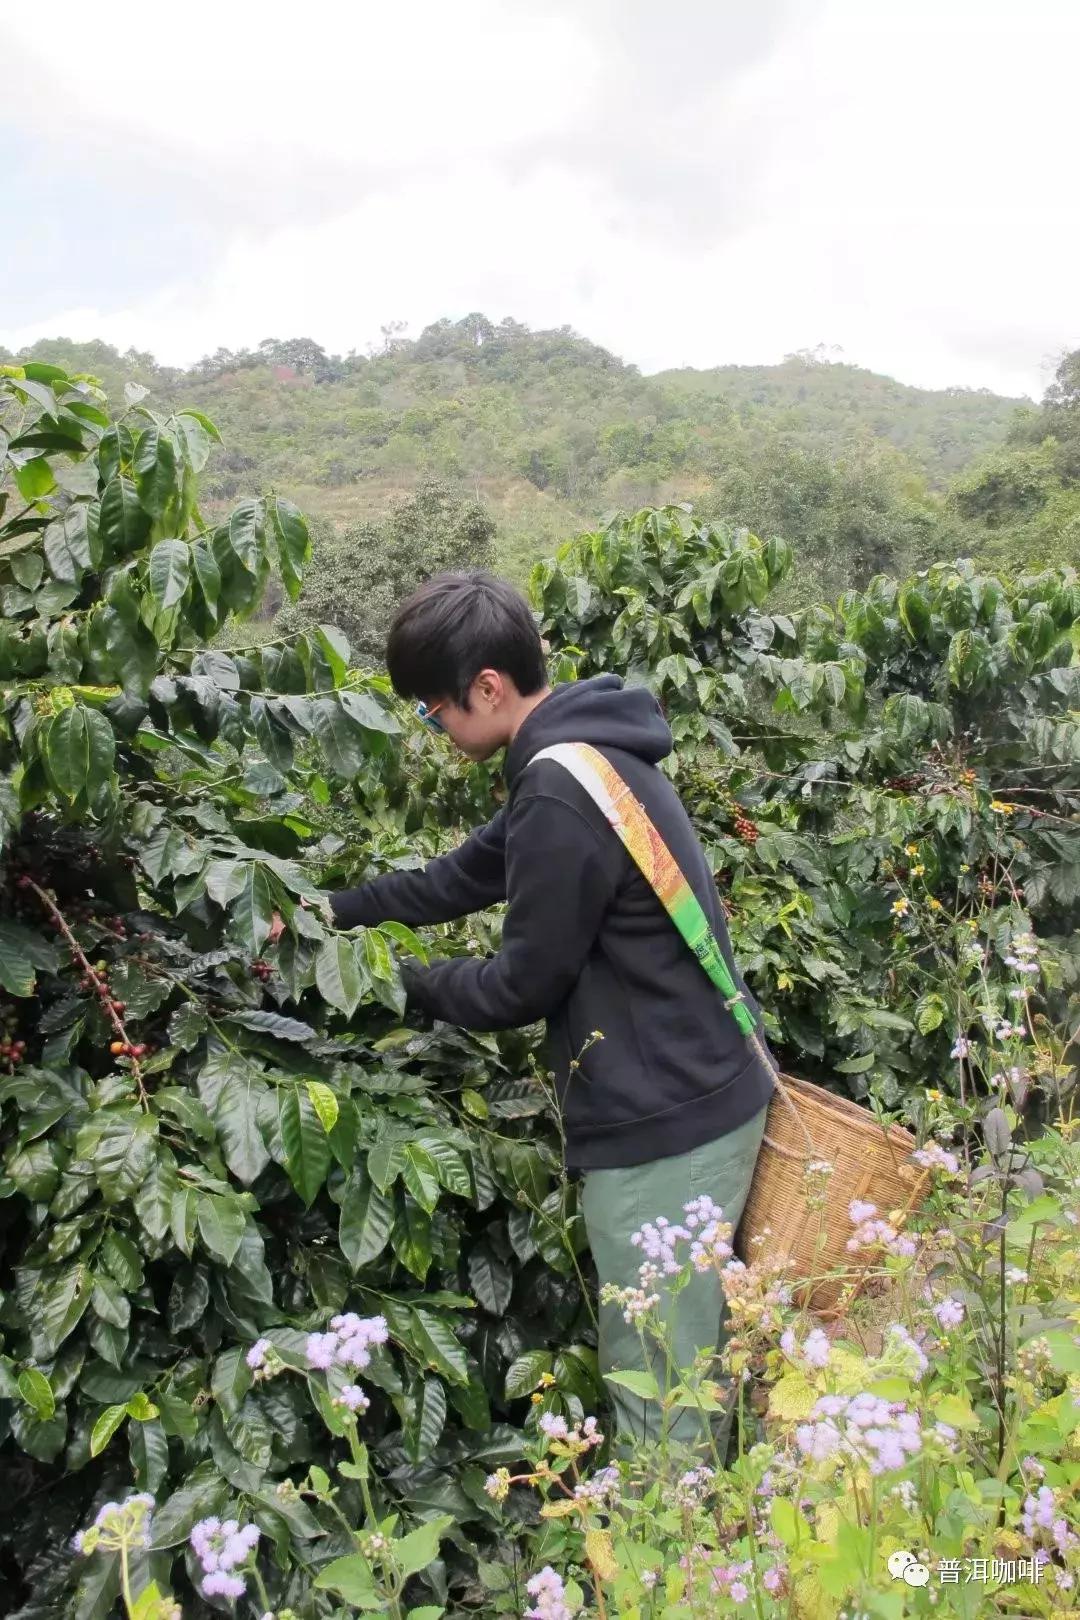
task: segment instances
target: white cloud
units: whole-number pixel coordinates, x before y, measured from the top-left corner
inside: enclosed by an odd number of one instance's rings
[[[1038,393],[1056,351],[1080,341],[1074,286],[1080,244],[1070,78],[1080,42],[1080,10],[1069,0],[946,0],[725,8],[710,0],[536,5],[478,0],[393,10],[372,5],[215,6],[213,35],[182,33],[177,13],[132,12],[131,27],[102,30],[100,12],[60,0],[49,42],[50,96],[42,99],[25,73],[21,123],[43,141],[62,139],[166,176],[180,208],[216,218],[217,260],[178,266],[167,284],[133,298],[117,262],[115,305],[64,309],[0,338],[9,347],[57,332],[141,346],[176,364],[213,349],[304,332],[336,350],[365,346],[386,319],[405,318],[415,334],[427,321],[476,309],[541,325],[569,323],[644,367],[765,361],[818,341],[841,345],[847,358],[932,387],[956,383]],[[38,49],[28,13],[6,23],[25,62]]]

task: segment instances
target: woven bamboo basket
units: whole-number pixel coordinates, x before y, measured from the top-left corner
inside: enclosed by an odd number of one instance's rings
[[[901,1226],[922,1200],[930,1175],[910,1160],[916,1140],[900,1126],[882,1127],[864,1107],[792,1076],[777,1076],[752,1185],[736,1236],[736,1252],[747,1264],[760,1257],[790,1259],[798,1303],[823,1316],[837,1315],[836,1302],[843,1292],[848,1303],[859,1291],[876,1256],[872,1250],[852,1255],[845,1246],[853,1231],[847,1209],[854,1198],[875,1204],[880,1215]],[[806,1167],[813,1160],[826,1161],[834,1167],[827,1180],[825,1208],[813,1211],[807,1205]],[[816,1283],[814,1279],[842,1265],[849,1276]]]

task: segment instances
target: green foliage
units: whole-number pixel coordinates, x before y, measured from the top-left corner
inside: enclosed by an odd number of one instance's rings
[[[151,412],[138,389],[117,417],[93,384],[43,360],[0,373],[0,985],[0,1336],[0,1464],[12,1504],[0,1540],[10,1608],[26,1620],[57,1612],[104,1620],[119,1600],[141,1620],[205,1611],[187,1538],[199,1518],[233,1515],[261,1529],[259,1612],[332,1617],[346,1604],[434,1620],[441,1609],[519,1612],[525,1601],[504,1561],[508,1527],[484,1475],[533,1454],[540,1411],[580,1422],[598,1391],[582,1283],[580,1210],[560,1168],[525,1038],[402,1029],[397,950],[426,951],[406,928],[337,933],[322,917],[320,890],[429,856],[492,798],[492,769],[452,763],[438,741],[403,733],[384,678],[351,670],[349,642],[331,622],[245,648],[235,623],[261,612],[269,589],[295,594],[311,564],[305,520],[280,494],[248,498],[207,520],[196,489],[219,433],[200,411]],[[1043,1169],[1014,1163],[1023,1099],[1017,1033],[1001,1036],[1014,964],[1040,934],[1046,980],[1028,1009],[1047,1091],[1070,1083],[1061,1028],[1074,1035],[1080,878],[1075,575],[1064,569],[1000,579],[962,563],[846,593],[835,607],[785,613],[773,604],[794,569],[788,545],[671,507],[644,511],[571,542],[533,578],[559,674],[617,668],[656,690],[678,736],[676,775],[720,874],[740,955],[796,1066],[923,1119],[922,1083],[948,1075],[968,1129],[988,1087],[986,1193],[1000,1200]],[[567,334],[525,334],[475,318],[430,336],[430,363],[512,377],[524,344],[567,387],[624,373]],[[386,1336],[364,1368],[364,1442],[344,1400],[342,1368],[319,1369],[306,1346],[340,1312],[385,1318]],[[534,1551],[573,1564],[572,1603],[595,1581],[630,1580],[622,1546],[597,1522],[577,1542],[563,1512],[542,1518]],[[387,592],[428,568],[428,522],[464,545],[469,521],[443,492],[399,518],[402,557],[379,562]],[[133,1484],[158,1498],[147,1549],[137,1503],[107,1514],[74,1562],[70,1536]],[[813,1538],[839,1550],[821,1584],[846,1592],[863,1522],[832,1538],[824,1515]],[[275,364],[321,392],[321,357],[305,344]],[[1064,1413],[1049,1402],[1016,1433],[1037,1454]],[[442,936],[448,951],[496,945],[497,918]],[[989,1016],[994,1033],[982,1068],[949,1066]],[[1052,1254],[1042,1300],[1049,1322],[1062,1272]],[[1053,1371],[1072,1350],[1059,1323],[1048,1340]],[[802,1520],[779,1512],[780,1540],[801,1543]],[[411,421],[418,441],[441,432],[437,412]],[[949,1422],[967,1427],[958,1367]]]
[[[802,447],[795,436],[777,436],[723,466],[698,509],[705,514],[718,514],[759,534],[778,533],[798,539],[799,570],[782,593],[783,602],[801,606],[834,598],[847,588],[864,588],[878,572],[906,573],[962,547],[959,525],[913,473],[911,463],[886,442],[863,428],[843,447]]]
[[[139,398],[114,419],[97,389],[49,365],[30,365],[1,375],[0,666],[0,979],[5,993],[0,1044],[0,1468],[10,1491],[0,1554],[10,1612],[107,1615],[122,1574],[105,1532],[89,1564],[72,1561],[70,1535],[134,1482],[159,1500],[149,1569],[158,1590],[196,1603],[179,1548],[193,1524],[237,1492],[281,1555],[267,1574],[271,1605],[329,1615],[333,1599],[315,1595],[318,1572],[351,1550],[333,1506],[301,1502],[293,1488],[311,1466],[333,1465],[344,1431],[329,1404],[251,1377],[243,1356],[262,1337],[286,1358],[342,1309],[386,1314],[390,1339],[367,1372],[371,1499],[408,1553],[412,1523],[445,1509],[459,1528],[426,1588],[412,1575],[419,1602],[465,1579],[492,1512],[468,1472],[520,1448],[504,1374],[525,1348],[574,1338],[583,1298],[568,1253],[546,1241],[552,1218],[539,1208],[557,1159],[532,1110],[500,1105],[525,1063],[522,1041],[399,1029],[403,1000],[395,949],[425,949],[406,929],[339,934],[323,921],[312,876],[346,864],[414,859],[442,836],[436,813],[408,785],[408,756],[385,679],[350,673],[348,642],[326,625],[269,646],[226,651],[207,645],[257,609],[271,580],[297,587],[309,560],[305,520],[281,497],[251,498],[207,524],[195,488],[218,431],[200,412],[155,415]],[[334,805],[351,803],[366,848],[351,855],[334,831]],[[346,1476],[338,1504],[359,1520],[358,1479]],[[287,925],[279,944],[269,943],[274,911]]]
[[[1068,568],[1010,579],[979,574],[971,564],[940,565],[904,581],[877,578],[865,593],[846,593],[835,610],[817,606],[793,615],[769,611],[769,595],[792,563],[786,545],[697,520],[688,507],[644,511],[574,540],[533,572],[532,587],[546,633],[582,677],[614,668],[656,692],[676,736],[675,777],[709,852],[726,903],[738,958],[770,1016],[789,1064],[864,1097],[871,1089],[890,1107],[948,1071],[950,1048],[966,1027],[966,1000],[927,1015],[927,998],[940,990],[941,962],[989,895],[1004,924],[1019,909],[1055,944],[1065,966],[1047,1007],[1052,1022],[1080,1028],[1073,936],[1080,923],[1080,726],[1077,722],[1080,676],[1072,640],[1080,619],[1080,583]]]
[[[964,518],[969,520],[980,554],[1008,566],[1023,558],[1029,565],[1066,564],[1080,556],[1080,388],[1080,349],[1064,356],[1040,409],[1017,414],[1005,445],[967,469],[950,490],[950,504]]]
[[[277,628],[289,631],[328,619],[344,630],[355,650],[371,663],[381,664],[387,631],[396,607],[426,578],[438,572],[493,567],[495,526],[488,511],[477,501],[465,501],[444,483],[425,482],[410,496],[400,501],[384,520],[351,525],[339,534],[324,526],[317,529],[311,575],[302,601],[278,614]]]

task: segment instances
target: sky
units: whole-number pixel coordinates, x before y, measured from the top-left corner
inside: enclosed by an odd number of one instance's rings
[[[1080,7],[1075,0],[603,0],[311,0],[189,0],[179,9],[115,0],[107,12],[85,0],[51,0],[48,27],[25,5],[0,14],[0,130],[5,172],[5,251],[0,251],[0,345],[16,350],[42,336],[99,337],[182,366],[215,349],[304,335],[341,354],[378,344],[382,325],[403,320],[411,337],[433,320],[479,311],[545,328],[567,324],[645,370],[770,362],[820,343],[839,357],[926,387],[965,386],[1039,397],[1063,349],[1080,346],[1080,221],[1074,63],[1080,58]]]

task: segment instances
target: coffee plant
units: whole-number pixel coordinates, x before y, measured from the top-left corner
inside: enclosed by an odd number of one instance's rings
[[[1030,923],[1055,959],[1040,1015],[1069,1044],[1080,1030],[1080,670],[1074,649],[1080,632],[1080,583],[1071,568],[999,581],[960,561],[900,582],[877,578],[866,591],[792,616],[769,610],[768,596],[793,565],[785,543],[697,521],[687,506],[642,511],[570,542],[533,572],[531,587],[548,635],[584,676],[615,668],[655,690],[677,737],[677,781],[712,857],[739,956],[791,1068],[893,1107],[918,1096],[928,1075],[960,1077],[949,1055],[972,1015],[971,997],[947,970],[972,927],[988,949]]]
[[[349,1528],[372,1514],[395,1549],[384,1599],[439,1606],[474,1579],[476,1545],[496,1522],[480,1483],[490,1467],[520,1457],[528,1394],[545,1368],[573,1410],[592,1395],[596,1370],[575,1255],[578,1223],[561,1187],[525,1040],[400,1028],[403,998],[395,953],[425,950],[402,926],[338,933],[323,914],[320,889],[387,863],[416,864],[444,838],[385,680],[351,673],[348,646],[332,627],[245,651],[234,622],[254,613],[272,577],[295,598],[309,554],[306,524],[293,505],[270,494],[209,522],[198,506],[197,480],[219,436],[197,410],[157,417],[135,389],[117,420],[92,381],[43,364],[0,371],[0,683],[0,1022],[0,1460],[7,1506],[0,1541],[0,1612],[103,1620],[120,1598],[143,1602],[142,1616],[227,1607],[227,1586],[205,1586],[189,1536],[195,1524],[228,1508],[263,1536],[262,1608],[338,1612],[319,1574],[355,1549]],[[346,1447],[349,1412],[299,1349],[342,1313],[385,1324],[366,1366],[363,1468]],[[292,1380],[262,1378],[255,1345],[305,1373]],[[155,1513],[101,1507],[133,1490],[155,1497]],[[338,1460],[351,1469],[333,1490],[299,1491]],[[78,1559],[71,1536],[101,1518]],[[443,949],[468,949],[470,937],[448,931]],[[287,927],[271,944],[274,912]]]
[[[92,379],[34,363],[0,369],[0,1454],[8,1508],[0,1538],[0,1612],[31,1620],[243,1613],[326,1617],[371,1610],[422,1620],[448,1613],[519,1614],[528,1603],[602,1607],[618,1572],[617,1613],[643,1613],[603,1506],[609,1484],[582,1478],[572,1514],[506,1484],[563,1444],[595,1450],[598,1393],[581,1218],[563,1177],[529,1031],[497,1037],[403,1026],[398,952],[426,955],[426,944],[400,925],[338,933],[323,906],[324,891],[443,850],[503,792],[493,769],[451,762],[444,745],[405,726],[385,679],[351,669],[349,645],[333,626],[245,648],[243,627],[272,583],[296,599],[310,554],[303,516],[272,493],[208,519],[197,490],[218,433],[197,410],[158,417],[136,389],[116,419]],[[1080,592],[1070,571],[999,582],[960,564],[789,617],[767,603],[793,564],[790,549],[668,509],[642,513],[572,543],[534,576],[557,679],[615,667],[658,692],[679,744],[671,766],[713,856],[738,945],[791,1064],[926,1123],[924,1081],[938,1081],[930,1118],[984,1131],[1005,1197],[1049,1166],[1012,1165],[1026,1095],[1068,1098],[1080,961],[1072,941],[1080,892],[1076,631]],[[440,929],[440,951],[497,949],[498,917]],[[1040,981],[1010,1021],[1009,988],[1037,950]],[[678,1602],[680,1519],[669,1516],[672,1599]],[[564,1574],[521,1564],[530,1539]]]

